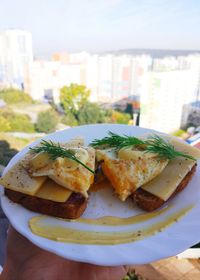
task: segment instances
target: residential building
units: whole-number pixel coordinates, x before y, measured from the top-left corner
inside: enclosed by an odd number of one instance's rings
[[[82,80],[84,77],[85,84],[87,88],[91,90],[90,101],[93,102],[101,102],[103,101],[102,98],[99,88],[99,69],[98,65],[99,57],[98,55],[91,55],[87,61],[83,64],[82,65]]]
[[[168,56],[170,57],[159,58],[155,58],[153,61],[153,65],[152,67],[153,71],[166,71],[164,72],[169,71],[176,70],[180,69],[177,67],[179,67],[179,63],[176,57],[172,56]]]
[[[0,32],[0,85],[7,87],[14,87],[24,89],[26,83],[29,78],[30,74],[30,67],[33,61],[32,34],[26,31],[14,29],[11,29]]]
[[[44,101],[45,99],[49,100],[53,99],[57,104],[59,101],[59,94],[60,90],[63,86],[67,86],[71,84],[71,83],[84,84],[85,82],[81,75],[82,67],[78,64],[63,64],[58,61],[33,61],[30,72],[30,90],[29,92],[32,98],[36,100]]]
[[[98,81],[98,94],[97,99],[100,100],[102,101],[100,102],[110,102],[112,99],[112,92],[113,66],[113,55],[103,55],[99,56],[97,61]]]
[[[131,69],[130,84],[131,82],[130,89],[130,96],[135,96],[139,97],[148,90],[148,74],[150,70],[151,72],[152,67],[152,63],[153,61],[151,57],[147,55],[143,55],[139,56],[131,57]]]
[[[141,107],[140,126],[146,127],[160,131],[168,133],[172,132],[180,128],[181,125],[183,105],[192,102],[194,98],[196,90],[196,80],[192,70],[178,70],[177,71],[157,72],[149,72],[148,83],[148,91],[144,92],[140,97]]]

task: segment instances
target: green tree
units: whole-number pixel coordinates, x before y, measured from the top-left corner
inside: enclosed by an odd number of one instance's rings
[[[10,131],[15,131],[31,133],[34,132],[34,126],[32,122],[31,121],[29,116],[24,114],[15,114],[15,117],[11,120],[10,121]]]
[[[10,131],[10,124],[8,120],[3,116],[0,115],[0,128],[2,132],[5,132]]]
[[[87,102],[81,109],[78,113],[77,116],[78,121],[80,125],[84,124],[97,123],[102,123],[107,122],[107,114],[106,110],[101,108],[98,104]]]
[[[72,113],[68,113],[64,115],[61,121],[63,124],[70,126],[77,126],[78,124],[78,122],[74,115]]]
[[[1,131],[8,131],[17,132],[15,131],[22,132],[34,132],[34,126],[32,122],[31,121],[29,116],[25,114],[22,114],[16,113],[9,109],[2,109],[0,113],[0,116],[3,123],[3,118],[4,120],[4,125],[1,126]],[[5,119],[6,121],[6,127],[5,124]]]
[[[113,123],[124,124],[128,124],[131,118],[130,114],[118,112],[118,111],[113,110],[112,113],[111,119]]]
[[[90,90],[88,89],[83,85],[73,84],[73,83],[69,86],[64,86],[60,91],[60,101],[61,105],[65,111],[67,113],[71,113],[75,115],[75,117],[78,112],[88,100],[90,95]]]
[[[57,125],[59,121],[59,117],[57,113],[55,111],[51,110],[46,110],[48,111],[40,112],[38,115],[37,121],[35,125],[35,127],[38,132],[42,132],[49,133],[55,131]]]
[[[10,104],[23,103],[31,103],[33,102],[31,96],[26,93],[20,90],[9,88],[11,89],[5,89],[0,91],[0,99],[3,99],[6,103]]]

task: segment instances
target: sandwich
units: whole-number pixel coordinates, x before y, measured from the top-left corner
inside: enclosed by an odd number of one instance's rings
[[[178,156],[170,160],[166,168],[162,171],[160,175],[151,181],[144,185],[133,194],[133,199],[138,206],[143,209],[147,211],[151,211],[155,210],[160,207],[166,202],[170,199],[174,197],[186,187],[192,178],[196,170],[197,165],[197,161],[200,157],[200,152],[198,149],[191,146],[174,138],[170,138],[170,143],[176,150],[186,155],[189,155],[189,157],[184,157]]]
[[[197,160],[200,156],[199,150],[174,137],[155,135],[149,135],[139,138],[130,136],[120,135],[110,132],[108,136],[101,139],[96,139],[90,144],[97,150],[97,159],[105,176],[110,182],[115,192],[121,201],[125,201],[129,196],[141,208],[146,211],[152,211],[161,207],[167,201],[185,188],[188,184],[196,170]]]
[[[125,201],[130,197],[142,209],[146,211],[152,211],[157,209],[164,205],[166,201],[175,196],[185,188],[194,175],[200,154],[199,150],[174,137],[162,135],[147,135],[139,138],[131,136],[120,135],[110,132],[108,136],[101,139],[95,139],[90,145],[86,147],[83,139],[79,138],[74,139],[66,143],[55,143],[51,141],[41,141],[37,146],[30,148],[23,158],[14,165],[0,180],[0,184],[5,187],[5,195],[12,201],[19,204],[32,211],[61,218],[76,219],[82,215],[87,206],[90,187],[97,181],[102,180],[103,176],[110,182],[115,192],[121,201]]]
[[[51,141],[41,141],[36,147],[30,148],[23,158],[19,161],[0,179],[0,183],[5,189],[5,195],[12,201],[20,204],[29,210],[40,213],[61,218],[75,219],[81,216],[87,206],[88,198],[88,191],[94,180],[95,156],[95,150],[91,147],[85,147],[83,139],[78,139],[78,138],[66,143],[55,143]]]

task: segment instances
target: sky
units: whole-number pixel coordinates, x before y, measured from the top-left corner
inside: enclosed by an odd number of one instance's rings
[[[124,49],[137,48],[200,50],[200,0],[34,0],[30,1],[24,0],[0,0],[0,31],[11,28],[22,29],[30,31],[33,37],[34,54],[49,54],[60,51],[76,52],[85,50],[91,52],[100,52]]]

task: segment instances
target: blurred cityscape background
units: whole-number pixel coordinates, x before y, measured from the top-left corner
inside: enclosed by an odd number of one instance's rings
[[[0,32],[0,88],[1,124],[4,120],[5,125],[1,125],[1,130],[14,131],[13,125],[9,126],[4,119],[6,115],[3,108],[8,108],[14,112],[28,115],[33,124],[37,122],[38,112],[47,110],[58,114],[58,122],[71,126],[79,124],[99,122],[109,122],[126,123],[154,129],[164,132],[181,134],[180,129],[185,130],[191,126],[197,128],[200,124],[200,52],[196,51],[139,50],[133,49],[97,54],[92,54],[84,51],[76,53],[59,52],[55,53],[48,59],[34,59],[34,53],[31,32],[20,30],[11,29]],[[75,105],[74,112],[69,104],[68,95],[71,95],[72,101]],[[86,110],[87,116],[78,116],[81,108]],[[95,109],[95,104],[101,112],[96,112],[96,118],[91,115]],[[37,131],[50,132],[53,128],[48,130],[38,128]],[[80,93],[75,97],[77,89]],[[31,131],[31,127],[24,129]],[[60,129],[55,125],[54,129]],[[27,94],[23,97],[23,92]]]

